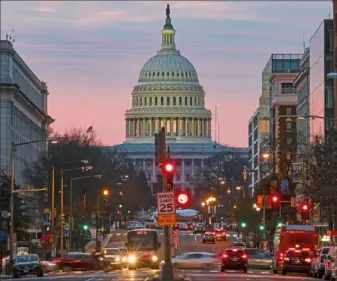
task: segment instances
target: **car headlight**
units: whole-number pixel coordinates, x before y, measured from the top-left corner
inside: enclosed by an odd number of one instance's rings
[[[124,256],[122,259],[122,262],[126,262],[127,260],[126,256],[125,258]]]
[[[99,257],[99,260],[102,261],[103,261],[104,258],[103,257]]]
[[[119,256],[117,256],[116,259],[117,263],[118,262],[121,260]]]
[[[154,262],[158,261],[158,257],[156,256],[152,256],[152,261]]]
[[[135,255],[132,255],[128,256],[128,262],[131,263],[135,263],[136,261],[136,256]]]

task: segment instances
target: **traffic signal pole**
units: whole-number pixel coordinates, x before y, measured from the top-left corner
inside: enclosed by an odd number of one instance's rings
[[[171,260],[171,255],[170,234],[170,230],[171,226],[164,226],[164,244],[165,262],[162,268],[161,275],[161,281],[174,281],[173,266]],[[163,164],[167,160],[166,149],[166,142],[165,129],[166,128],[162,127],[158,135],[156,135],[156,159],[159,165]],[[167,183],[167,177],[166,173],[163,173],[163,179],[162,184],[163,184],[162,188],[163,192],[167,192],[168,188]]]

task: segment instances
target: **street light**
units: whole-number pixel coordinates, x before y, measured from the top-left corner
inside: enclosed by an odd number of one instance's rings
[[[10,235],[9,239],[10,247],[10,260],[11,262],[14,258],[13,235],[14,237],[14,201],[15,181],[15,161],[16,149],[18,146],[22,146],[37,143],[44,142],[57,143],[58,141],[54,139],[38,139],[40,140],[35,140],[26,142],[16,143],[12,142],[11,151],[11,186],[10,207],[10,211],[11,215],[10,222]]]
[[[204,203],[203,201],[201,204],[202,207],[205,207],[206,205],[205,201]]]
[[[268,160],[270,157],[270,153],[264,153],[263,152],[262,157],[264,160]]]

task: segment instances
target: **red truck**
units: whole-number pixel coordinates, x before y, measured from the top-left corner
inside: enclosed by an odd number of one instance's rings
[[[290,224],[288,225],[277,226],[275,232],[273,242],[273,252],[272,265],[273,273],[277,273],[281,270],[284,259],[286,252],[290,249],[302,250],[307,251],[313,256],[313,252],[317,250],[318,240],[318,236],[317,229],[312,225],[300,225]]]

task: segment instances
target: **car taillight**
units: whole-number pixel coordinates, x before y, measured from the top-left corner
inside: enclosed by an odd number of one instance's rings
[[[52,262],[55,263],[60,263],[61,261],[61,259],[53,259]]]
[[[246,256],[245,254],[241,256],[241,258],[246,259],[247,259],[247,254]]]
[[[222,257],[223,258],[228,258],[228,255],[227,254],[223,254]]]
[[[311,263],[311,259],[309,258],[305,258],[305,262],[310,263]]]
[[[289,258],[287,257],[284,258],[285,261],[289,261]]]

